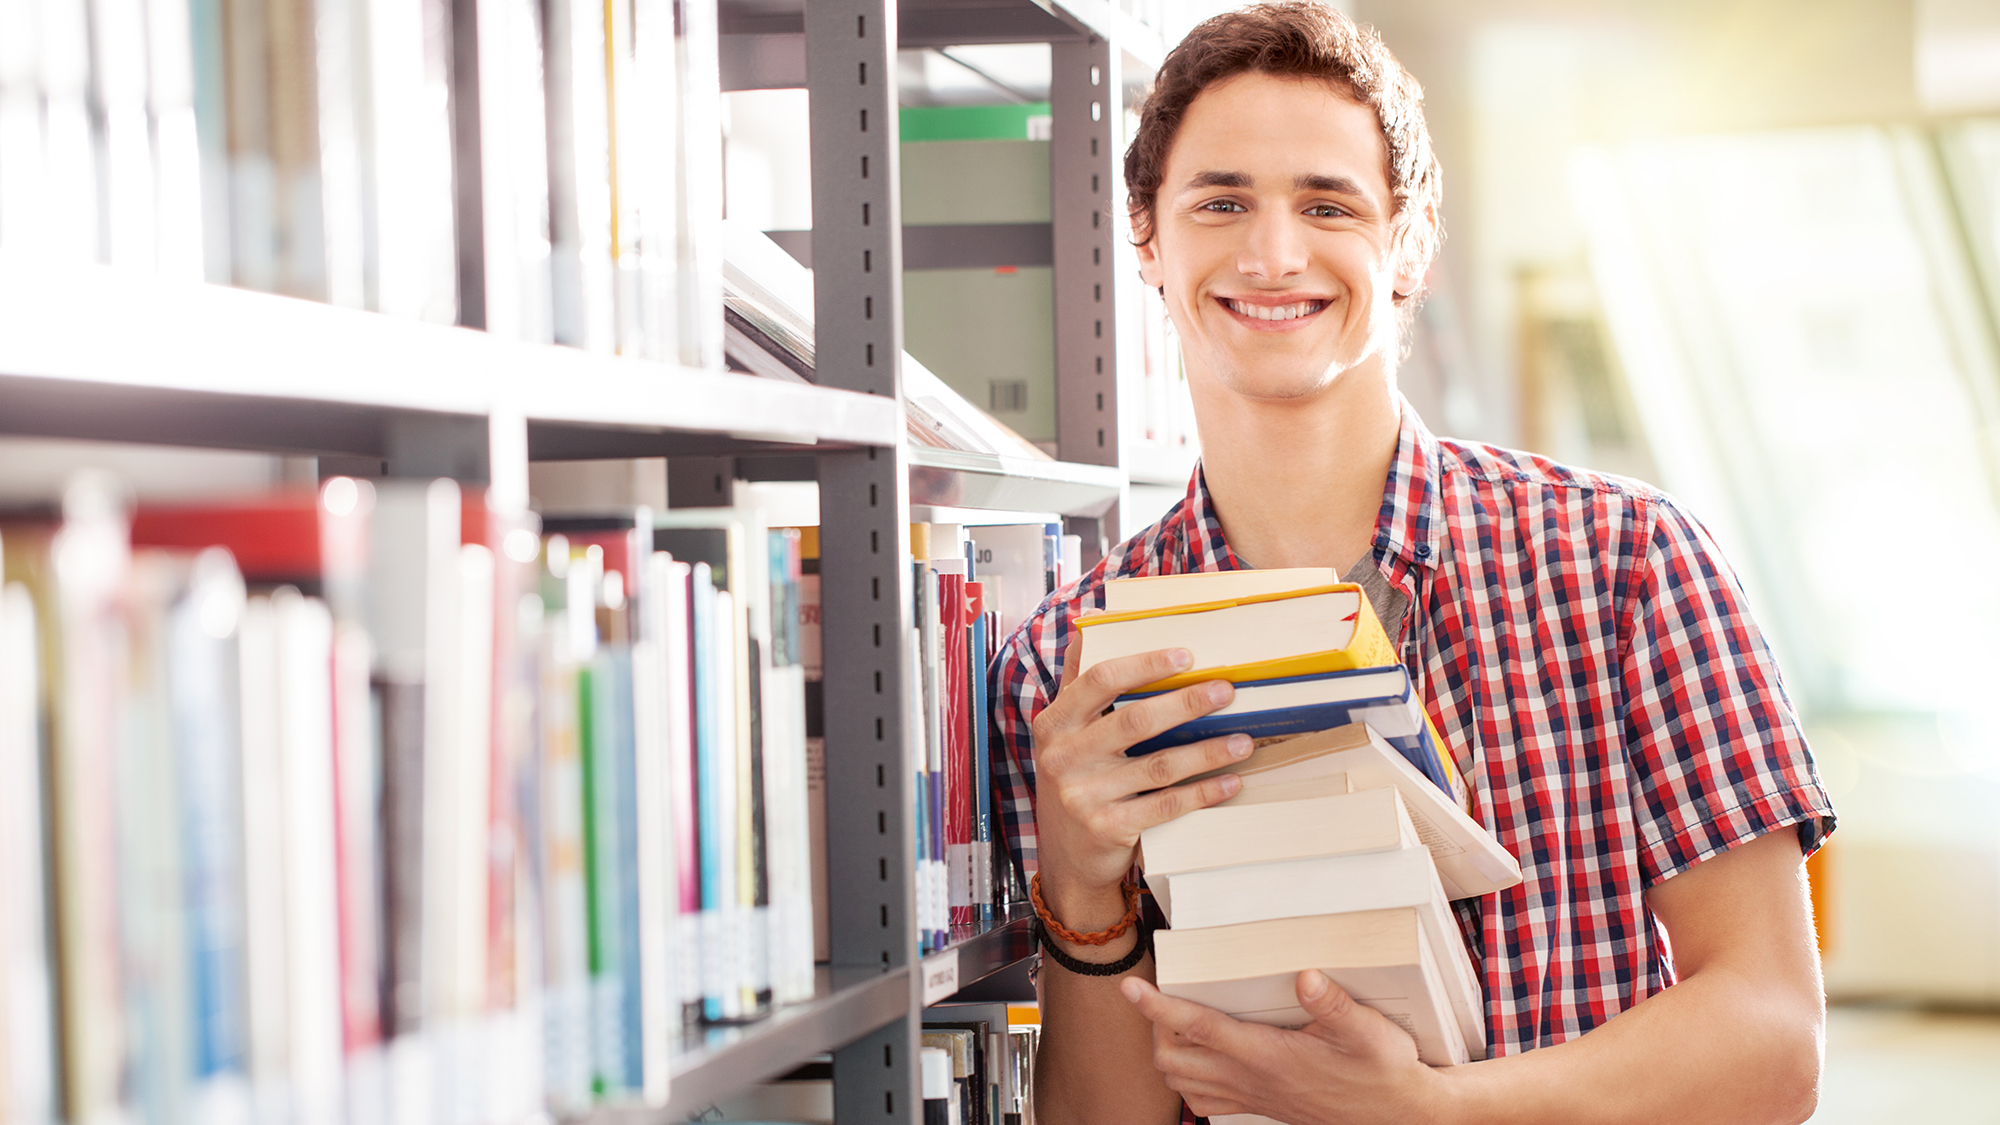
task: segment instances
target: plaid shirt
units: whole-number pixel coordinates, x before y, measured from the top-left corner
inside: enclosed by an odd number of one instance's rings
[[[1389,474],[1374,543],[1375,564],[1411,600],[1409,617],[1383,625],[1397,637],[1429,711],[1472,790],[1472,812],[1521,863],[1522,884],[1458,906],[1460,922],[1485,988],[1488,1049],[1496,1057],[1574,1039],[1668,986],[1676,979],[1666,936],[1643,902],[1643,890],[1737,844],[1792,824],[1809,852],[1833,828],[1833,813],[1766,642],[1749,614],[1743,591],[1704,528],[1667,496],[1635,482],[1574,470],[1532,455],[1434,438],[1405,402],[1398,450]],[[1103,605],[1103,583],[1110,578],[1238,569],[1197,467],[1187,494],[1161,521],[1124,543],[1078,582],[1053,594],[1001,650],[989,674],[1001,748],[994,776],[1009,845],[1026,872],[1036,869],[1032,721],[1057,691],[1072,618]]]

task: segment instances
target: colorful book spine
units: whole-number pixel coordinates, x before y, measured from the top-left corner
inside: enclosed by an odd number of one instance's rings
[[[989,704],[986,671],[990,658],[991,616],[985,607],[983,583],[967,583],[969,623],[969,677],[974,813],[974,835],[972,864],[973,896],[981,923],[990,923],[994,918],[993,842]]]

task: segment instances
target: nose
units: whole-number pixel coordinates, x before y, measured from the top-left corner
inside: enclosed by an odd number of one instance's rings
[[[1269,282],[1279,281],[1305,272],[1307,265],[1306,243],[1295,216],[1283,207],[1259,208],[1248,225],[1247,238],[1238,255],[1237,269],[1245,276]]]

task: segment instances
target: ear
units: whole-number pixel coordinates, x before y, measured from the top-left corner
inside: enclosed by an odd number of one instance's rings
[[[1159,234],[1156,226],[1150,238],[1146,242],[1135,247],[1136,253],[1139,263],[1141,279],[1148,288],[1158,289],[1164,285],[1164,273],[1159,254]]]
[[[1396,293],[1403,296],[1414,293],[1424,284],[1424,275],[1430,272],[1431,262],[1437,257],[1438,241],[1438,219],[1436,206],[1426,206],[1424,213],[1404,228],[1396,249]]]

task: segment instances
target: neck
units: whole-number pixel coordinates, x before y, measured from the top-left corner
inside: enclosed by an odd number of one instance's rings
[[[1205,483],[1230,545],[1239,559],[1255,568],[1330,567],[1340,576],[1371,549],[1385,485],[1398,442],[1401,405],[1386,363],[1350,369],[1325,389],[1303,399],[1275,401],[1250,399],[1190,370],[1190,383],[1200,424]]]

